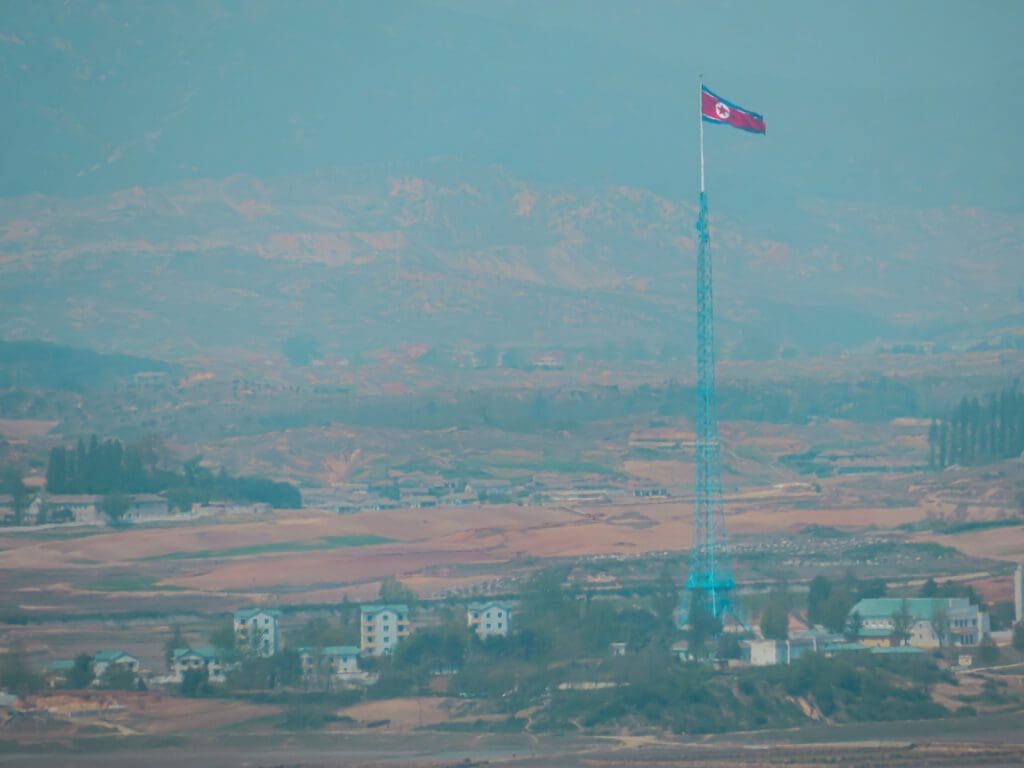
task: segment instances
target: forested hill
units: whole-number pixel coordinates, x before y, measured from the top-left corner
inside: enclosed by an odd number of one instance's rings
[[[174,376],[180,373],[180,367],[162,361],[120,354],[103,354],[90,350],[62,346],[40,341],[0,341],[0,388],[47,389],[82,391],[103,387],[118,379],[142,373],[164,374]]]

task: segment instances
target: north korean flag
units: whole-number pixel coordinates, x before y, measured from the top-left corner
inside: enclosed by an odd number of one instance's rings
[[[763,116],[757,113],[743,108],[716,95],[707,88],[702,86],[701,93],[701,99],[702,117],[704,121],[717,124],[725,124],[754,133],[766,134],[766,126]]]

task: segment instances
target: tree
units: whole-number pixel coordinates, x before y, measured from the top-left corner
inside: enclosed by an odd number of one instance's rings
[[[301,677],[301,658],[295,649],[287,648],[270,657],[250,656],[244,657],[240,664],[229,672],[228,682],[234,688],[251,690],[268,689],[295,684]]]
[[[69,672],[67,678],[67,684],[70,689],[82,689],[88,687],[93,682],[94,678],[93,657],[88,654],[82,653],[77,656],[74,660],[72,668]]]
[[[0,486],[4,492],[12,497],[11,504],[13,512],[13,525],[21,525],[24,519],[24,513],[27,506],[28,497],[27,490],[23,483],[21,473],[12,466],[8,466],[5,471]]]
[[[1018,624],[1014,626],[1012,638],[1012,647],[1019,652],[1024,652],[1024,624]]]
[[[809,626],[824,625],[825,604],[831,594],[833,587],[832,583],[826,576],[818,575],[810,582],[807,601],[807,618]]]
[[[858,642],[863,626],[863,620],[859,611],[854,611],[849,617],[846,624],[844,633],[845,637],[848,642]]]
[[[652,606],[657,617],[667,626],[672,626],[674,622],[674,614],[679,605],[679,591],[672,574],[672,569],[667,561],[662,566],[652,597]]]
[[[63,446],[56,446],[51,449],[48,462],[46,474],[46,487],[49,492],[53,494],[58,494],[66,492],[67,486],[67,480],[66,451]]]
[[[138,681],[138,677],[129,664],[123,664],[114,663],[108,665],[104,670],[100,677],[99,683],[102,688],[114,690],[133,690],[137,688]]]
[[[850,610],[856,602],[844,586],[834,586],[822,608],[821,623],[832,632],[842,632],[845,628]]]
[[[228,618],[218,624],[210,633],[208,638],[211,646],[219,650],[232,654],[236,648],[236,642],[233,619]]]
[[[986,636],[977,647],[977,660],[979,664],[987,666],[995,664],[998,660],[999,656],[999,650],[995,643],[991,638]]]
[[[131,498],[123,494],[115,493],[104,496],[100,502],[100,509],[112,524],[120,523],[131,506]]]
[[[41,689],[43,684],[42,678],[32,664],[23,646],[20,641],[16,641],[7,653],[0,655],[0,687],[21,696],[35,692]]]
[[[716,650],[717,657],[721,659],[740,659],[742,656],[742,649],[738,638],[732,633],[725,632],[719,637]]]
[[[939,643],[940,647],[944,645],[949,635],[950,622],[947,609],[941,604],[936,604],[933,608],[931,619],[931,623],[933,631]]]
[[[709,605],[706,593],[700,590],[692,590],[687,620],[689,650],[695,657],[699,658],[703,656],[707,642],[721,634],[721,618],[714,615]]]
[[[405,604],[409,610],[410,616],[414,613],[417,605],[417,597],[416,593],[405,587],[396,577],[390,576],[384,579],[381,583],[379,591],[379,598],[382,602],[394,604]]]
[[[166,665],[169,670],[174,659],[174,651],[178,649],[188,648],[189,644],[178,625],[172,625],[172,636],[164,643],[164,656]]]
[[[312,617],[293,634],[288,634],[295,645],[318,648],[327,646],[358,645],[359,641],[358,627],[353,623],[347,623],[341,622],[337,625],[331,625],[325,617]]]
[[[199,668],[191,668],[184,671],[180,689],[183,696],[195,698],[207,695],[211,692],[208,669],[204,666]]]
[[[914,621],[909,605],[908,600],[902,600],[899,608],[893,612],[891,617],[893,626],[892,635],[892,639],[896,646],[900,646],[905,645],[911,634]]]
[[[772,595],[761,615],[760,628],[763,635],[766,639],[785,640],[788,636],[788,624],[789,616],[784,597],[780,595]]]

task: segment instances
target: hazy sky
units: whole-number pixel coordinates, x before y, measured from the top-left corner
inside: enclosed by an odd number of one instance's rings
[[[709,190],[727,196],[737,212],[788,210],[799,200],[823,198],[922,207],[955,204],[1024,211],[1021,145],[1024,2],[851,2],[601,2],[597,0],[363,0],[340,3],[225,1],[67,3],[54,1],[0,4],[0,98],[6,107],[0,135],[1,194],[75,194],[198,177],[303,172],[345,163],[407,165],[440,155],[507,167],[523,177],[562,184],[627,183],[678,197],[691,197],[696,185],[696,77],[701,70],[714,90],[767,116],[768,136],[759,138],[717,128],[708,135]]]

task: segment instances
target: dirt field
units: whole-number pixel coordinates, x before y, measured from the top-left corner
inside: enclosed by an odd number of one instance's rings
[[[421,510],[397,510],[342,516],[326,513],[291,513],[274,520],[196,524],[162,528],[137,528],[116,532],[100,531],[67,540],[6,539],[7,550],[0,552],[0,570],[20,571],[21,575],[61,571],[66,577],[48,587],[77,593],[75,572],[94,578],[107,569],[129,569],[150,579],[151,591],[142,583],[131,588],[135,596],[167,597],[160,589],[174,588],[207,593],[271,593],[282,590],[335,595],[338,588],[376,582],[387,576],[428,577],[432,592],[466,582],[462,576],[448,580],[439,570],[447,566],[478,564],[492,569],[517,558],[630,555],[688,549],[690,543],[692,514],[688,502],[652,499],[629,504],[582,507],[463,507],[437,511],[427,519]],[[784,508],[784,500],[735,503],[727,523],[733,533],[763,533],[783,531],[812,522],[837,527],[897,524],[919,519],[919,509],[876,509],[796,510]],[[381,544],[317,548],[327,537],[368,535],[385,536],[395,541]],[[27,604],[39,585],[22,588]],[[272,547],[284,545],[298,551],[274,551]]]
[[[196,605],[200,595],[229,609],[252,601],[333,602],[345,597],[358,602],[374,595],[381,579],[397,575],[427,597],[495,578],[524,558],[571,558],[595,556],[638,556],[648,553],[683,552],[691,545],[692,511],[688,498],[638,498],[618,504],[450,507],[372,511],[346,515],[306,510],[267,517],[135,527],[117,531],[106,528],[57,530],[37,534],[9,535],[0,540],[0,575],[8,574],[7,604],[24,611],[109,611],[109,600],[116,595],[123,609],[141,610],[144,605]],[[731,534],[775,535],[813,524],[838,528],[888,528],[925,519],[932,512],[922,491],[918,503],[894,504],[885,485],[900,482],[908,503],[907,480],[832,478],[815,483],[790,481],[726,494],[727,528]],[[1024,550],[1024,527],[1006,527],[945,536],[921,533],[916,540],[938,542],[977,556],[1013,560]],[[674,466],[678,462],[647,462]]]
[[[953,535],[945,535],[930,533],[917,534],[913,539],[921,541],[931,541],[948,546],[953,546],[965,553],[973,556],[1003,560],[1018,563],[1024,559],[1024,526],[1009,526],[977,531],[964,532]]]

